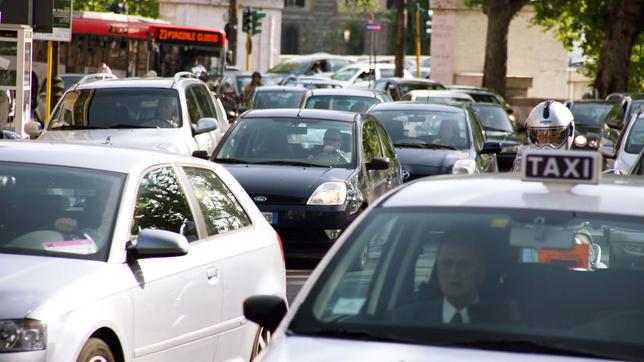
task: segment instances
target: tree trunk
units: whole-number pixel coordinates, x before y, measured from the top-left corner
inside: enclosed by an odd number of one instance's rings
[[[229,0],[228,21],[225,27],[226,36],[228,41],[228,50],[232,51],[232,65],[235,65],[237,61],[237,37],[238,29],[237,4],[237,0]]]
[[[638,0],[609,1],[608,8],[608,22],[606,39],[601,49],[595,83],[600,98],[604,98],[609,94],[615,92],[625,92],[627,88],[629,67],[631,63],[631,53],[634,43],[638,36],[644,29],[644,1]]]
[[[507,55],[507,41],[509,26],[511,21],[514,16],[524,5],[528,3],[528,0],[488,0],[483,2],[482,10],[487,15],[488,21],[487,26],[486,41],[485,60],[482,85],[495,91],[505,97],[506,89]]]
[[[407,15],[406,17],[407,0],[396,0],[396,5],[395,32],[396,49],[395,60],[395,67],[394,76],[399,77],[403,77],[405,51],[406,49],[406,23]]]

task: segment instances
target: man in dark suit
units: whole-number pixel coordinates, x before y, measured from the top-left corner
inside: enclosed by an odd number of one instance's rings
[[[486,323],[507,323],[511,321],[511,310],[507,303],[491,302],[482,299],[479,293],[479,289],[486,279],[488,269],[480,246],[465,232],[450,232],[439,246],[433,272],[437,273],[438,282],[442,296],[433,296],[432,300],[418,301],[394,310],[394,320],[415,323],[457,324]]]

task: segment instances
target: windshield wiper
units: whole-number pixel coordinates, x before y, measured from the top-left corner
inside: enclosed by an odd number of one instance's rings
[[[405,343],[414,342],[409,340],[388,334],[384,335],[361,329],[350,329],[340,328],[338,329],[319,329],[297,330],[296,334],[301,334],[305,335],[326,337],[335,338],[342,338],[358,340],[371,341],[392,342]]]
[[[484,127],[486,131],[494,131],[507,133],[511,133],[511,131],[509,130],[497,128],[491,127],[486,127],[488,126]]]
[[[475,348],[489,350],[516,352],[541,353],[547,354],[598,358],[617,358],[613,355],[599,352],[585,348],[567,345],[560,343],[549,343],[540,341],[519,339],[482,339],[470,340],[459,342],[445,343],[444,346],[451,347],[456,347]]]
[[[395,143],[394,146],[397,147],[424,148],[422,149],[444,149],[457,150],[457,148],[453,146],[444,145],[440,144],[436,144],[416,143]]]
[[[305,162],[298,161],[278,160],[270,160],[268,161],[262,161],[256,162],[256,164],[260,164],[281,165],[290,165],[294,166],[313,167],[328,167],[328,166],[317,164]]]
[[[108,129],[105,127],[90,126],[76,125],[65,125],[49,129],[52,131],[59,130],[82,130],[101,129]]]
[[[117,129],[126,129],[130,128],[132,129],[151,128],[156,128],[158,127],[144,126],[140,125],[124,124],[114,124],[116,125],[112,125],[108,128]]]
[[[231,158],[215,158],[211,161],[218,163],[231,163],[248,164],[252,164],[255,162],[251,162],[246,160]]]

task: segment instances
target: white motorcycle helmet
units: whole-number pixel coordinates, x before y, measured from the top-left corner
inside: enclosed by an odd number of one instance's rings
[[[532,110],[526,120],[526,131],[529,144],[541,149],[545,147],[556,149],[564,148],[569,150],[574,140],[574,117],[570,110],[563,104],[553,100],[549,100],[538,104]]]

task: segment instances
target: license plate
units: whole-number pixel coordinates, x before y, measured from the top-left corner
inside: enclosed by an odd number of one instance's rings
[[[278,216],[277,212],[262,212],[262,214],[264,217],[269,223],[274,225],[277,224],[278,220]]]

